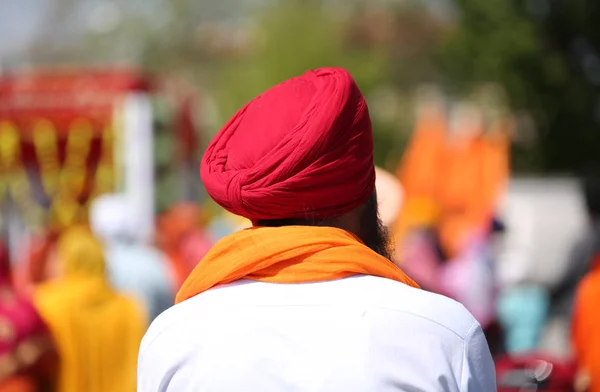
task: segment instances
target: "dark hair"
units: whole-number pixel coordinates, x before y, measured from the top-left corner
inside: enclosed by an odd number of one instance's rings
[[[289,218],[277,219],[259,220],[257,223],[258,226],[269,227],[302,226],[335,226],[334,219],[318,219],[310,210],[306,210],[303,218]],[[365,203],[370,213],[377,213],[377,202],[375,194],[373,193]]]
[[[378,209],[377,197],[374,192],[364,204],[364,210],[361,217],[360,226],[360,233],[354,233],[371,249],[381,255],[391,260],[392,258],[393,248],[386,228],[379,218]],[[296,225],[303,226],[325,226],[336,227],[334,220],[330,219],[321,220],[308,217],[301,219],[289,219],[261,220],[257,221],[259,226],[273,227],[292,226]]]
[[[257,226],[270,227],[298,226],[331,226],[333,225],[331,220],[324,220],[304,218],[294,218],[290,219],[281,219],[259,220]]]

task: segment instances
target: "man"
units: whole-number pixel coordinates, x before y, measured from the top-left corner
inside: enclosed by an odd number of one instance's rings
[[[253,222],[255,227],[232,234],[218,242],[197,266],[178,293],[177,304],[154,322],[142,342],[138,366],[138,392],[208,391],[480,391],[496,391],[494,366],[480,326],[459,303],[424,291],[391,262],[387,236],[378,215],[371,124],[365,100],[349,73],[340,68],[313,70],[274,87],[247,104],[222,129],[208,147],[201,165],[201,177],[210,196],[224,208]]]
[[[171,306],[175,293],[175,278],[171,274],[167,261],[164,255],[154,248],[138,241],[136,237],[136,219],[131,212],[132,208],[124,196],[115,194],[101,196],[92,203],[90,214],[90,223],[95,235],[101,239],[104,243],[108,269],[111,282],[119,291],[133,294],[145,305],[149,320],[152,320],[165,310]]]

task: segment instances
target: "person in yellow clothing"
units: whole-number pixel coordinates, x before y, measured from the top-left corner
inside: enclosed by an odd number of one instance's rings
[[[115,291],[108,282],[102,246],[86,227],[71,228],[60,237],[58,244],[56,258],[56,278],[39,286],[34,295],[34,300],[42,317],[48,325],[56,344],[60,360],[56,392],[134,392],[136,388],[136,365],[139,345],[147,326],[147,318],[142,308],[133,300]]]

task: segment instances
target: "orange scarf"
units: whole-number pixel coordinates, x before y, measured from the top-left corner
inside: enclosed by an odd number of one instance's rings
[[[343,230],[327,227],[290,226],[277,228],[257,227],[243,230],[226,237],[217,243],[194,269],[178,293],[176,302],[179,303],[218,285],[232,282],[243,278],[265,282],[286,283],[299,283],[334,280],[358,274],[372,275],[395,280],[416,288],[420,287],[400,269],[390,261],[371,250],[351,234]]]

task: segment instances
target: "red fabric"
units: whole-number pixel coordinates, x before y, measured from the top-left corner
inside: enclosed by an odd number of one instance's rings
[[[178,157],[186,161],[192,160],[196,151],[197,151],[199,144],[198,132],[194,123],[193,115],[194,109],[194,102],[193,97],[190,96],[185,98],[176,112],[175,121],[175,127],[178,137],[178,148],[181,153],[182,154]]]
[[[9,254],[9,250],[1,240],[0,243],[0,285],[5,284],[12,284],[12,272],[10,259]]]
[[[224,127],[210,143],[201,163],[201,176],[207,191],[216,202],[231,212],[251,220],[297,218],[324,219],[343,215],[365,202],[374,191],[375,183],[372,131],[366,101],[348,71],[338,68],[325,68],[307,72],[302,76],[290,79],[268,90],[244,106]]]
[[[552,392],[568,392],[573,391],[572,387],[574,383],[576,372],[576,368],[572,362],[555,358],[534,352],[534,353],[512,356],[503,356],[495,359],[496,371],[498,383],[498,392],[519,392],[525,390],[534,390]],[[550,373],[542,383],[538,385],[538,389],[527,389],[527,387],[532,388],[532,385],[528,383],[519,385],[515,385],[515,379],[521,378],[526,380],[535,368],[545,368],[550,370]],[[522,376],[518,377],[515,373],[522,372]]]

